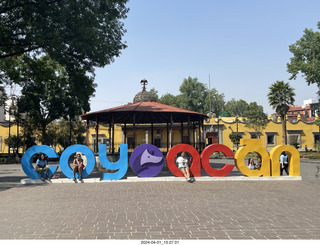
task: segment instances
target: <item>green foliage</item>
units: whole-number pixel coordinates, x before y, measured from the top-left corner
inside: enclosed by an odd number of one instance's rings
[[[229,134],[229,137],[231,141],[232,141],[234,145],[238,145],[240,142],[241,137],[242,139],[242,134],[238,132],[239,133],[235,132],[233,132]]]
[[[295,89],[290,87],[289,83],[284,83],[284,81],[277,81],[269,87],[269,92],[267,96],[268,96],[269,103],[276,112],[281,116],[282,116],[286,115],[289,109],[289,105],[293,105],[294,101],[294,97],[295,95],[294,90]]]
[[[52,142],[52,135],[46,131],[49,124],[60,117],[70,121],[74,120],[77,116],[90,110],[89,99],[95,93],[94,74],[94,67],[102,67],[113,62],[114,57],[118,57],[126,46],[122,40],[125,30],[122,22],[128,11],[126,7],[127,0],[113,0],[109,1],[99,0],[72,0],[68,1],[60,0],[45,1],[39,0],[28,1],[20,0],[2,0],[0,4],[0,91],[4,84],[16,83],[22,87],[22,95],[18,103],[19,112],[28,115],[23,123],[24,129],[24,136],[29,141],[28,145],[32,144],[31,135],[37,133],[41,143]]]
[[[29,56],[23,55],[20,59],[16,59],[17,65],[16,73],[19,73],[19,77],[16,81],[22,88],[21,92],[22,94],[18,102],[18,106],[20,113],[26,113],[29,120],[24,122],[33,125],[33,130],[41,131],[40,140],[43,144],[49,144],[51,138],[46,131],[48,125],[55,120],[62,117],[70,120],[74,119],[77,115],[87,112],[90,108],[89,99],[95,91],[94,88],[93,78],[86,75],[84,71],[80,70],[72,73],[71,75],[67,74],[66,70],[48,56],[43,56],[39,58],[30,58]]]
[[[247,102],[241,99],[239,100],[235,100],[234,98],[232,99],[226,103],[225,108],[229,115],[234,117],[237,116],[243,117],[246,110],[247,110],[248,104]]]
[[[301,158],[316,159],[320,159],[320,153],[318,152],[312,152],[308,151],[310,152],[300,152],[300,156]]]
[[[55,60],[68,70],[73,70],[81,67],[88,71],[93,69],[93,67],[102,67],[112,62],[113,58],[120,55],[120,50],[127,46],[121,41],[122,37],[125,32],[124,26],[121,20],[126,18],[128,10],[125,6],[127,0],[114,0],[110,1],[98,0],[54,0],[50,1],[38,0],[29,1],[19,0],[14,1],[10,0],[3,0],[0,4],[0,58],[4,58],[32,52],[41,53],[47,53]]]
[[[214,88],[209,91],[208,92],[204,102],[204,112],[213,112],[218,117],[223,112],[224,106],[225,105],[224,94],[219,94],[217,90]]]
[[[306,28],[304,31],[304,35],[298,40],[293,44],[289,46],[289,50],[293,53],[293,57],[290,59],[290,63],[287,64],[287,71],[293,75],[289,79],[296,79],[299,71],[305,79],[309,86],[311,84],[316,84],[320,87],[320,33]],[[320,22],[318,22],[318,29],[320,29]]]
[[[320,118],[316,119],[313,123],[318,126],[320,127],[320,119],[318,119]]]
[[[60,120],[60,121],[54,124],[54,129],[56,133],[55,143],[60,145],[63,148],[61,149],[65,149],[69,146],[75,144],[83,144],[85,137],[82,135],[86,132],[85,127],[81,121],[79,120],[69,122],[71,121]]]
[[[160,102],[158,103],[161,103],[177,107],[180,107],[180,97],[182,97],[178,95],[176,96],[175,96],[169,93],[166,94],[162,96],[161,97],[158,101]]]
[[[84,125],[80,119],[76,119],[73,121],[69,121],[62,119],[61,120],[57,120],[47,125],[46,130],[45,138],[43,139],[46,144],[55,147],[60,146],[62,151],[71,145],[76,144],[83,144],[86,137],[82,134],[84,134],[86,130]],[[38,132],[34,132],[35,134]]]
[[[159,100],[158,91],[154,88],[153,88],[149,91],[152,95],[153,93],[153,95],[157,102]]]
[[[68,73],[60,64],[47,55],[36,57],[31,57],[27,55],[23,55],[19,57],[11,57],[7,58],[15,68],[15,72],[11,72],[12,77],[8,77],[8,73],[2,76],[9,79],[16,78],[15,82],[22,87],[21,94],[18,103],[19,113],[26,113],[27,120],[24,120],[23,125],[26,129],[27,135],[33,135],[35,131],[39,132],[38,137],[43,144],[49,144],[51,141],[47,131],[47,125],[56,120],[62,117],[68,120],[74,120],[77,116],[90,110],[89,100],[95,91],[94,77],[90,77],[83,69],[73,71]]]
[[[23,142],[21,138],[22,137],[19,137],[15,135],[11,136],[5,139],[4,142],[7,146],[14,149],[15,153],[19,153],[18,152],[19,147],[23,146]]]
[[[197,78],[193,78],[189,77],[185,79],[179,89],[181,94],[180,99],[180,107],[184,109],[185,109],[202,113],[205,113],[204,108],[204,103],[208,93],[206,86],[203,83],[199,82]]]
[[[267,116],[263,111],[263,107],[258,105],[256,102],[253,102],[248,105],[246,110],[245,111],[243,116],[245,117],[246,127],[254,129],[260,139],[260,134],[262,130],[266,127],[267,123]]]
[[[256,102],[250,103],[250,105],[245,101],[241,99],[237,101],[233,99],[226,103],[225,102],[224,93],[221,94],[214,88],[209,91],[204,83],[199,82],[197,78],[188,77],[187,79],[184,79],[180,87],[180,94],[175,96],[169,93],[162,96],[159,100],[160,103],[166,104],[177,107],[206,114],[208,114],[210,111],[214,113],[216,117],[221,116],[248,116],[248,126],[254,128],[259,131],[260,129],[264,127],[266,123],[265,120],[268,117],[263,112],[263,107],[256,104]]]
[[[286,129],[285,117],[289,109],[289,105],[293,105],[294,101],[294,95],[295,97],[294,89],[290,87],[289,83],[284,83],[284,81],[277,81],[269,87],[268,100],[273,109],[275,109],[278,114],[281,118],[282,124],[283,144],[287,144]]]
[[[211,111],[218,115],[223,111],[223,107],[225,103],[223,94],[219,94],[217,90],[215,89],[208,90],[205,84],[199,82],[197,78],[188,77],[187,79],[184,79],[180,87],[180,94],[175,96],[169,93],[162,96],[159,100],[160,103],[166,104],[177,107],[206,114]]]
[[[220,114],[221,117],[228,117],[231,115],[226,111],[222,111]]]

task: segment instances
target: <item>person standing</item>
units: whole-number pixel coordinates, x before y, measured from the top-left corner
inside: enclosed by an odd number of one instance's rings
[[[283,170],[285,170],[286,174],[289,175],[288,166],[288,156],[286,152],[284,151],[283,151],[280,156],[280,173],[281,177],[283,174]]]
[[[49,180],[48,175],[49,167],[47,166],[48,164],[46,157],[46,155],[45,154],[41,154],[39,159],[37,159],[36,163],[36,167],[35,171],[40,173],[40,178],[43,182],[44,180],[44,178],[42,176],[43,171],[47,172],[46,173],[46,179]]]

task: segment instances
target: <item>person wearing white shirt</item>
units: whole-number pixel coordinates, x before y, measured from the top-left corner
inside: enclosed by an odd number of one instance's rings
[[[281,177],[283,174],[283,170],[285,170],[286,174],[289,175],[288,166],[288,156],[285,151],[283,151],[280,156],[280,173]]]
[[[194,178],[191,178],[189,167],[189,165],[188,164],[192,161],[186,157],[186,153],[184,150],[178,158],[177,158],[176,162],[178,165],[179,170],[180,170],[188,182],[190,182],[190,183],[194,181]]]

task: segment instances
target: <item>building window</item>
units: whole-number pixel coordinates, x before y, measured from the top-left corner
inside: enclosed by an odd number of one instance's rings
[[[105,134],[98,134],[98,144],[106,144],[107,146],[108,148],[109,146],[109,138],[107,138]],[[96,142],[96,135],[94,134],[92,134],[92,139],[94,145]]]
[[[269,146],[275,146],[276,144],[276,133],[266,133],[266,145]]]
[[[256,132],[250,132],[250,135],[251,139],[258,139],[258,136]]]
[[[293,146],[297,148],[301,147],[300,134],[288,134],[288,144]]]

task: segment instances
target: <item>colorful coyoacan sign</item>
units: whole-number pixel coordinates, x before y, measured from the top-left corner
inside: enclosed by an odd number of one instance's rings
[[[211,166],[209,162],[210,155],[216,152],[221,152],[228,157],[234,157],[235,165],[241,173],[249,177],[260,176],[280,176],[280,168],[279,159],[282,152],[287,151],[289,158],[289,176],[300,176],[300,156],[298,150],[292,146],[288,145],[280,145],[275,147],[268,153],[266,149],[262,147],[262,139],[241,139],[239,144],[244,145],[239,148],[235,155],[230,148],[221,144],[213,144],[206,147],[200,155],[196,149],[190,145],[184,144],[177,145],[171,148],[166,157],[167,166],[172,173],[178,177],[184,177],[175,164],[176,157],[180,152],[185,151],[191,155],[192,161],[190,169],[195,177],[201,177],[201,166],[211,177],[221,177],[226,176],[233,170],[234,165],[226,164],[220,169],[216,169]],[[142,177],[155,177],[160,173],[164,165],[164,157],[161,151],[156,146],[149,144],[144,144],[137,147],[132,153],[130,159],[130,167],[137,176]],[[102,180],[118,180],[124,177],[128,169],[128,148],[127,144],[120,144],[120,159],[116,162],[110,162],[107,158],[107,146],[102,143],[99,147],[99,160],[104,168],[117,171],[113,173],[103,173]],[[72,170],[67,160],[76,152],[81,152],[87,157],[87,164],[82,174],[83,179],[88,177],[94,169],[96,162],[94,154],[87,146],[81,145],[72,145],[63,152],[59,160],[62,173],[69,178],[73,177]],[[40,179],[40,175],[35,170],[32,164],[33,156],[38,153],[45,153],[49,158],[58,159],[58,155],[51,147],[43,145],[38,145],[30,148],[26,151],[22,158],[22,168],[26,175],[33,179]],[[262,162],[260,169],[250,170],[245,163],[245,157],[250,152],[256,152],[261,156]],[[58,167],[49,167],[49,178],[57,171]]]

